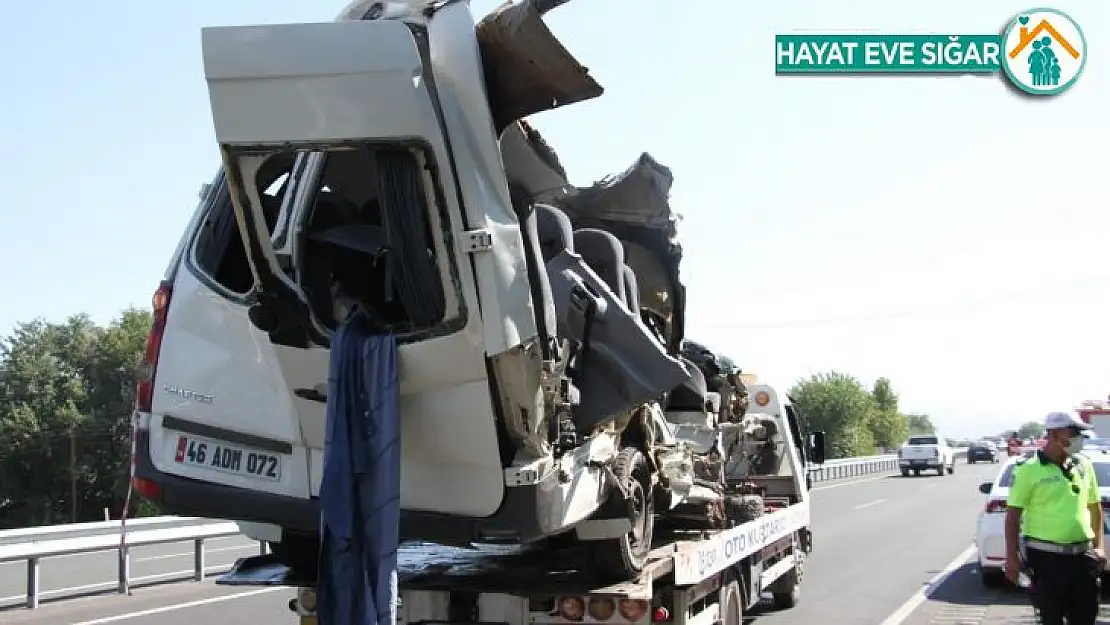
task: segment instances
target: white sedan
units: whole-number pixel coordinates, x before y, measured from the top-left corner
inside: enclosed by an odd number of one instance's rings
[[[989,496],[979,516],[976,539],[982,583],[988,587],[1000,587],[1007,584],[1003,570],[1005,555],[1004,521],[1006,508],[1006,500],[1012,480],[1012,473],[1017,461],[1032,454],[1028,453],[1017,457],[1009,458],[1003,465],[997,478],[991,482],[985,482],[980,485],[979,491]],[[1110,514],[1110,453],[1097,452],[1084,452],[1091,459],[1095,469],[1104,511]],[[1110,542],[1110,524],[1104,520],[1104,533],[1106,540]]]

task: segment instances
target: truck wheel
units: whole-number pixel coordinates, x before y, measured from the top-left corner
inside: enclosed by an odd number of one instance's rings
[[[797,558],[794,568],[774,582],[770,588],[772,595],[772,604],[775,609],[787,609],[795,607],[801,599],[801,584],[803,572],[803,562]],[[801,558],[797,537],[795,534],[794,547],[789,557]]]
[[[723,599],[721,607],[721,625],[743,625],[743,614],[744,610],[743,601],[743,596],[738,582],[733,579],[726,584],[721,593]]]
[[[632,526],[630,533],[617,539],[598,541],[592,545],[596,566],[603,575],[624,580],[633,579],[639,575],[645,564],[651,548],[654,518],[653,500],[651,492],[651,470],[644,455],[637,448],[627,447],[620,451],[612,470],[629,493],[628,516]]]

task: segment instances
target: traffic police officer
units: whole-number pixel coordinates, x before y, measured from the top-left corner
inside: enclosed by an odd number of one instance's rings
[[[1103,540],[1103,519],[1098,485],[1091,461],[1078,453],[1084,444],[1081,432],[1091,427],[1072,413],[1054,412],[1047,415],[1044,422],[1047,438],[1044,448],[1015,467],[1007,502],[1008,507],[1005,524],[1006,554],[1005,572],[1010,581],[1018,583],[1023,561],[1031,571],[1033,603],[1044,625],[1094,625],[1099,604],[1099,578],[1105,564]]]

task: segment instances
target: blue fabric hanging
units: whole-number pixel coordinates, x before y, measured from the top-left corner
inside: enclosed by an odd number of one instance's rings
[[[400,485],[399,401],[396,341],[394,335],[377,333],[366,314],[356,310],[339,328],[332,340],[327,394],[325,457],[320,495],[321,515],[321,556],[317,589],[318,625],[395,625],[398,593],[396,569],[399,538]]]

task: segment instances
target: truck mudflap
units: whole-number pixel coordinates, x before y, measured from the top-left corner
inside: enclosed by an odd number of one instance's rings
[[[810,510],[808,500],[748,522],[710,537],[702,543],[679,551],[675,554],[674,569],[675,583],[681,586],[695,584],[709,576],[720,572],[777,541],[787,537],[809,525]]]

